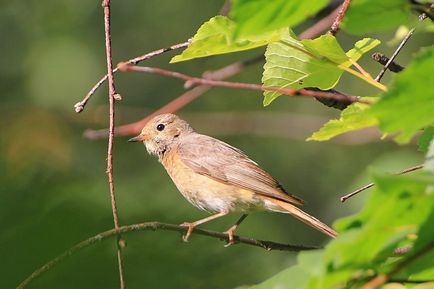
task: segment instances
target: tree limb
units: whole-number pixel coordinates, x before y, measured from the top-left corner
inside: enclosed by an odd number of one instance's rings
[[[133,64],[137,64],[143,61],[170,51],[186,47],[190,44],[190,40],[180,43],[164,48],[159,49],[145,54],[125,61],[126,63]],[[84,108],[89,100],[95,93],[98,89],[108,78],[108,74],[104,75],[92,88],[87,94],[82,101],[79,102],[74,105],[75,111],[78,113],[82,112]],[[118,72],[118,68],[112,70],[113,74]]]
[[[34,280],[57,265],[68,257],[83,249],[108,238],[122,234],[141,231],[155,231],[159,230],[181,232],[185,232],[188,228],[179,225],[156,222],[146,222],[142,223],[122,226],[117,229],[112,229],[98,234],[82,241],[56,257],[45,264],[36,270],[17,286],[16,289],[23,289],[29,285]],[[262,248],[268,251],[274,250],[287,251],[291,251],[295,252],[299,251],[321,249],[321,247],[277,243],[275,242],[248,238],[234,235],[235,244],[243,244]],[[192,233],[222,240],[227,241],[228,237],[227,234],[219,232],[195,228]]]
[[[107,71],[109,88],[109,129],[109,133],[107,155],[107,168],[106,172],[108,176],[108,180],[114,225],[115,229],[119,229],[119,222],[117,208],[113,174],[113,146],[114,140],[115,118],[115,99],[121,99],[120,95],[116,93],[115,85],[113,75],[111,47],[110,22],[110,0],[103,0],[102,4],[104,11],[105,42],[106,50]],[[121,234],[118,234],[117,247],[117,255],[120,285],[120,289],[125,289],[125,284],[123,270],[122,245],[124,242],[121,238]]]

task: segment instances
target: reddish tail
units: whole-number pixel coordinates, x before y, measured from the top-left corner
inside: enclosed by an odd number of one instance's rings
[[[268,199],[272,202],[285,210],[298,219],[312,227],[333,238],[337,237],[337,232],[335,231],[331,228],[314,217],[306,213],[297,207],[289,203],[279,200],[270,198],[266,198]]]

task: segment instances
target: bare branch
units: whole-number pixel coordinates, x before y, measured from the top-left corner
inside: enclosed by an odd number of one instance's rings
[[[369,102],[361,100],[358,97],[336,93],[321,91],[303,89],[281,88],[282,87],[265,86],[257,84],[233,82],[221,81],[193,77],[185,74],[159,68],[145,67],[128,65],[128,64],[121,63],[117,65],[121,71],[134,71],[148,73],[159,74],[175,78],[181,79],[187,82],[210,86],[214,86],[243,89],[263,91],[272,91],[291,96],[297,96],[297,95],[309,97],[317,97],[342,101],[357,102],[368,104],[372,104]]]
[[[361,192],[374,186],[376,184],[372,183],[370,183],[348,194],[343,196],[340,198],[341,202],[345,202],[348,199],[356,195]],[[404,174],[417,170],[421,169],[425,166],[422,164],[421,164],[403,170],[395,174],[399,175]]]
[[[334,36],[336,35],[339,30],[340,25],[342,21],[346,11],[349,5],[351,0],[344,0],[344,3],[340,6],[339,11],[334,22],[333,23],[329,32],[328,33]]]
[[[405,45],[413,34],[416,28],[417,27],[415,27],[411,29],[403,39],[396,49],[393,54],[387,62],[383,68],[379,73],[375,79],[378,82],[380,82],[386,71]],[[426,17],[426,14],[421,14],[419,18],[421,20],[419,21],[423,21]]]
[[[105,231],[87,239],[77,244],[48,262],[36,270],[15,288],[18,289],[22,289],[26,287],[34,280],[64,260],[68,257],[89,246],[111,237],[138,231],[153,231],[160,230],[181,232],[185,232],[187,228],[182,226],[171,224],[156,222],[147,222],[131,225],[122,226],[118,228]],[[297,251],[321,249],[321,247],[300,245],[284,244],[270,241],[260,240],[238,236],[234,236],[235,244],[243,244],[262,248],[268,251],[274,250],[298,252]],[[226,241],[228,240],[227,234],[219,232],[196,228],[192,233],[195,234],[202,235]]]
[[[120,99],[120,96],[116,93],[113,73],[111,47],[110,22],[110,0],[103,0],[102,4],[104,11],[105,42],[106,50],[107,70],[109,89],[109,134],[107,156],[107,171],[109,186],[112,210],[114,225],[115,229],[119,229],[119,224],[113,175],[113,146],[114,140],[115,118],[115,99]],[[122,249],[122,244],[125,244],[118,233],[117,252],[118,265],[120,281],[120,288],[125,289],[125,286],[123,270]]]
[[[132,64],[137,64],[145,60],[162,54],[166,52],[186,47],[190,44],[189,40],[184,42],[173,45],[169,47],[159,49],[137,57],[125,61],[125,63]],[[82,101],[79,102],[74,105],[76,113],[82,112],[85,106],[89,100],[97,90],[108,78],[108,74],[104,75],[92,88],[87,94]],[[118,71],[118,67],[112,70],[114,74]]]

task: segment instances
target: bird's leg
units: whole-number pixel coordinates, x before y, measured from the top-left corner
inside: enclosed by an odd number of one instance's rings
[[[224,246],[227,247],[235,243],[234,238],[234,234],[238,227],[248,215],[249,214],[243,214],[237,222],[231,227],[226,231],[223,233],[226,233],[228,236],[229,242]]]
[[[229,212],[230,211],[227,210],[223,211],[205,218],[199,220],[191,223],[187,222],[184,223],[179,226],[186,227],[188,227],[188,229],[186,233],[182,238],[184,242],[187,242],[194,228],[199,225],[204,223],[218,218],[224,216],[228,214]]]

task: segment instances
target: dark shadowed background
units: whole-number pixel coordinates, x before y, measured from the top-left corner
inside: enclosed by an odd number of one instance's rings
[[[0,2],[0,85],[1,89],[0,122],[0,288],[13,288],[36,268],[81,240],[113,227],[113,223],[105,171],[107,146],[106,140],[91,141],[82,137],[84,129],[108,127],[107,87],[100,89],[81,114],[75,114],[73,107],[106,71],[102,9],[99,1],[69,0],[50,1],[44,0]],[[219,138],[243,150],[277,178],[289,190],[307,201],[306,210],[330,224],[337,218],[353,213],[362,205],[367,192],[343,204],[339,203],[339,196],[369,181],[367,174],[371,166],[390,171],[396,171],[419,163],[423,157],[412,147],[400,147],[391,142],[379,140],[379,133],[370,130],[349,134],[326,143],[304,142],[307,137],[329,119],[338,115],[338,111],[327,107],[312,99],[282,97],[264,109],[260,92],[215,88],[178,113],[199,131]],[[128,244],[124,251],[126,288],[230,288],[259,282],[292,264],[294,255],[288,252],[270,252],[257,248],[240,245],[224,248],[219,240],[193,235],[189,243],[182,243],[180,234],[166,231],[132,233],[124,236]],[[218,13],[224,1],[187,0],[183,1],[132,0],[128,1],[112,1],[112,39],[114,63],[189,39],[202,23]],[[114,174],[121,225],[155,220],[178,224],[201,218],[206,215],[185,201],[155,158],[148,156],[142,145],[126,143],[127,138],[116,138],[114,152]],[[86,249],[68,259],[35,281],[29,288],[119,288],[114,239],[109,239]],[[138,120],[184,92],[182,81],[155,75],[129,73],[116,75],[117,87],[125,99],[117,104],[117,125]],[[320,245],[327,239],[319,233],[286,215],[259,213],[249,217],[238,232],[245,236],[290,243]],[[206,70],[217,69],[235,61],[248,59],[264,51],[259,49],[248,52],[202,59],[174,65],[167,64],[174,52],[147,61],[146,65],[166,68],[199,76]],[[345,75],[338,90],[350,93],[371,93],[375,92],[359,80]],[[414,51],[426,41],[424,34],[416,34],[400,55],[399,62],[405,65]],[[261,63],[250,67],[231,80],[260,83],[262,67]],[[215,230],[224,230],[240,216],[230,216],[203,226]],[[382,39],[382,52],[388,53],[394,49],[386,43],[393,38],[393,33],[367,36]],[[381,67],[366,56],[360,61],[374,76]],[[357,39],[342,32],[338,37],[344,48],[349,49]]]

